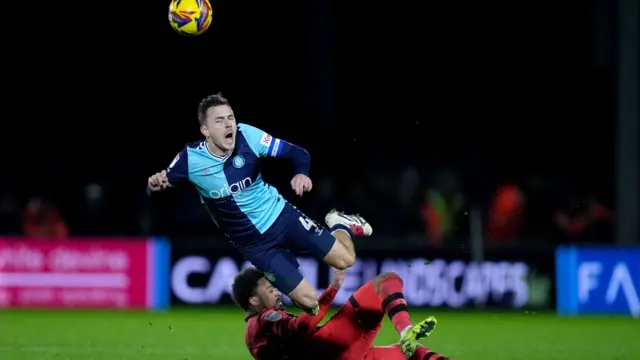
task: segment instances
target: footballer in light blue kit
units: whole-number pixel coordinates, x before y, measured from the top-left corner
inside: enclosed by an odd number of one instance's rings
[[[167,169],[150,177],[148,181],[149,191],[161,191],[173,186],[190,182],[195,186],[199,193],[201,201],[215,223],[226,235],[237,250],[256,267],[264,271],[274,286],[288,295],[301,308],[312,315],[319,311],[316,290],[300,273],[296,255],[310,254],[337,269],[348,269],[355,261],[355,253],[352,236],[369,236],[373,229],[361,216],[343,214],[332,209],[324,219],[329,229],[319,225],[285,200],[276,189],[262,180],[259,162],[260,157],[286,158],[293,162],[295,174],[290,184],[299,197],[312,189],[312,183],[309,177],[310,159],[308,152],[303,148],[274,137],[263,131],[247,124],[237,123],[233,111],[228,102],[220,93],[203,99],[198,110],[201,132],[206,139],[186,146],[175,158]]]

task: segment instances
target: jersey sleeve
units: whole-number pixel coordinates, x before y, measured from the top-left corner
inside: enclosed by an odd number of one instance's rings
[[[264,311],[260,316],[259,321],[260,325],[269,329],[269,333],[281,338],[284,337],[290,337],[296,332],[297,328],[295,323],[296,317],[282,311],[272,309]]]
[[[304,330],[309,331],[313,330],[322,320],[326,315],[330,307],[334,300],[338,290],[330,285],[318,298],[319,312],[314,316],[310,315],[306,313],[302,313],[297,319],[296,327]]]
[[[246,124],[239,124],[238,126],[250,147],[258,157],[277,157],[278,150],[281,140],[273,138],[271,135],[260,129]]]
[[[310,167],[310,158],[309,154],[304,148],[274,137],[264,131],[252,126],[245,124],[238,124],[239,128],[251,148],[258,157],[268,157],[285,158],[291,160],[294,166],[294,174],[300,174],[309,175]]]
[[[176,156],[166,169],[166,171],[170,186],[175,186],[189,181],[188,160],[188,153],[185,147],[180,153],[179,152]]]

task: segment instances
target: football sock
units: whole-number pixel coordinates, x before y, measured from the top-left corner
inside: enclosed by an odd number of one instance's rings
[[[434,352],[428,348],[422,346],[418,346],[418,347],[413,355],[410,359],[413,360],[447,360],[449,359],[445,357],[435,352]]]
[[[397,332],[401,334],[407,328],[413,326],[408,311],[408,306],[403,294],[403,282],[401,278],[394,275],[383,280],[380,286],[380,291],[382,302],[382,307],[392,322]]]

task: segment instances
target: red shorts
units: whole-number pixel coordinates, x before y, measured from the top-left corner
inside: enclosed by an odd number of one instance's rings
[[[369,281],[355,292],[344,306],[323,326],[317,329],[313,335],[314,339],[319,340],[323,343],[339,349],[339,353],[330,356],[339,360],[362,360],[369,351],[379,331],[385,314],[382,308],[381,299],[374,289],[373,284]]]

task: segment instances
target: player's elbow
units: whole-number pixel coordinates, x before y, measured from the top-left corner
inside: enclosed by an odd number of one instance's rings
[[[303,159],[307,162],[309,162],[310,158],[310,155],[308,151],[304,148],[300,147],[300,158]]]
[[[306,149],[296,145],[291,144],[291,148],[289,152],[289,157],[291,157],[295,162],[304,163],[308,163],[310,160],[310,155],[308,151]]]

